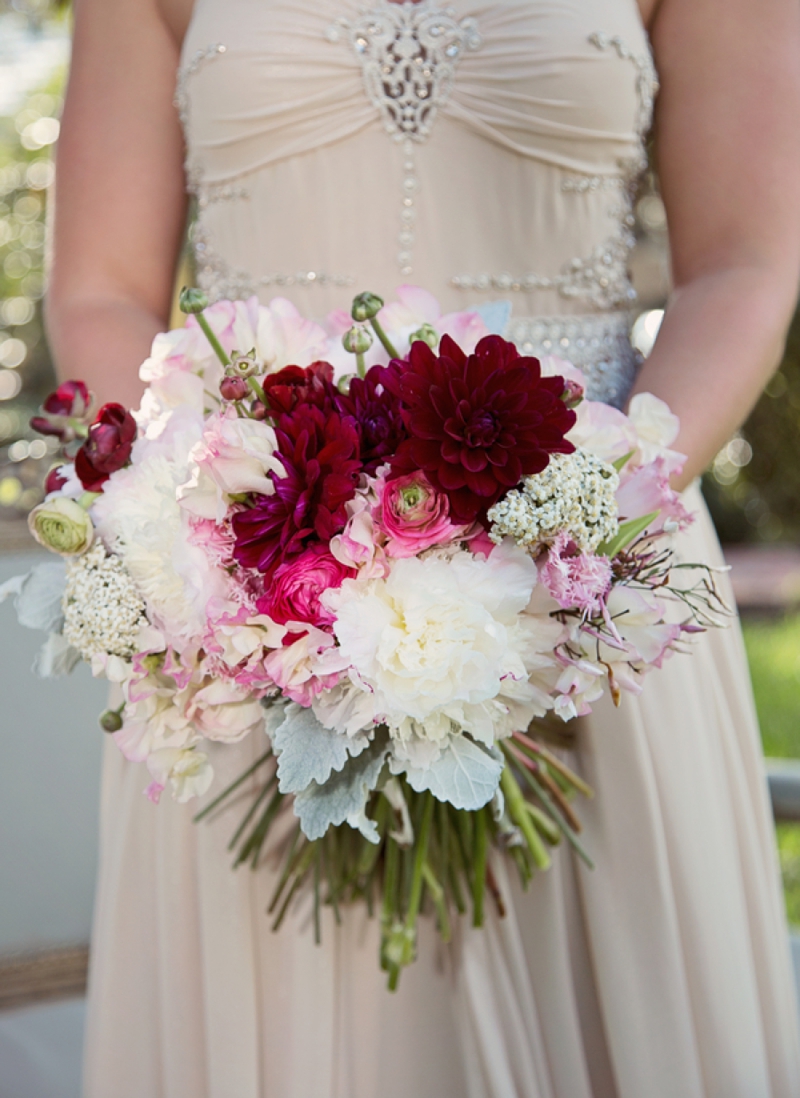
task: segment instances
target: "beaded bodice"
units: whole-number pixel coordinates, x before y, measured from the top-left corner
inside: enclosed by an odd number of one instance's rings
[[[429,288],[448,310],[504,297],[513,303],[510,334],[527,348],[582,360],[583,367],[606,361],[604,398],[617,400],[635,368],[625,328],[633,296],[626,270],[632,239],[631,187],[642,166],[642,138],[649,124],[656,84],[648,47],[635,0],[423,0],[418,4],[367,0],[198,0],[184,49],[176,96],[186,132],[188,178],[200,208],[195,240],[200,281],[212,296],[290,296],[307,314],[320,316],[347,301],[351,288],[370,288],[389,297],[397,284],[409,281]]]

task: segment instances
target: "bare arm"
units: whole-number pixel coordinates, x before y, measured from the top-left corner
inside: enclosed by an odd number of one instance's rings
[[[137,404],[142,388],[137,372],[155,334],[167,324],[175,268],[185,219],[182,135],[172,102],[179,49],[153,0],[77,0],[73,58],[58,149],[53,262],[47,305],[48,333],[61,377],[83,377],[102,401],[112,399],[128,405]]]
[[[674,289],[657,342],[637,381],[636,391],[650,391],[667,401],[682,421],[677,448],[690,455],[679,488],[698,475],[747,415],[780,358],[784,336],[796,302],[800,264],[800,10],[796,0],[773,0],[761,5],[748,0],[661,0],[650,31],[662,85],[656,116],[656,140],[660,179],[670,227]]]

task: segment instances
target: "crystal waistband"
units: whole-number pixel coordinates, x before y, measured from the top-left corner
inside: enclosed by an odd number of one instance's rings
[[[626,312],[610,312],[554,317],[511,317],[504,334],[525,354],[541,357],[553,355],[566,359],[581,370],[588,380],[588,398],[620,407],[624,406],[643,357],[630,343],[631,316]]]

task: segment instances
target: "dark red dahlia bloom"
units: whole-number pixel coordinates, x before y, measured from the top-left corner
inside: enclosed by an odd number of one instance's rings
[[[538,359],[520,356],[515,346],[498,336],[485,336],[468,357],[449,336],[443,336],[437,356],[424,341],[413,342],[405,369],[385,372],[385,384],[403,400],[403,417],[410,439],[402,443],[392,467],[398,474],[422,468],[433,485],[448,495],[454,520],[461,522],[473,521],[525,476],[543,471],[551,453],[572,453],[575,447],[564,438],[577,419],[574,411],[568,409],[561,398],[565,388],[563,377],[542,377]]]
[[[101,491],[103,485],[110,475],[128,464],[137,429],[132,415],[121,404],[109,403],[100,408],[94,423],[90,426],[88,437],[75,456],[75,470],[86,491]]]
[[[343,529],[346,521],[345,505],[354,495],[361,469],[358,426],[351,418],[308,404],[299,404],[293,414],[281,416],[276,431],[279,454],[286,473],[284,477],[272,476],[276,492],[270,496],[256,496],[254,506],[235,515],[231,521],[235,538],[234,558],[242,565],[270,575],[280,563],[300,553],[310,541],[319,540],[326,543]]]
[[[361,458],[365,472],[373,473],[378,466],[391,458],[408,435],[402,418],[400,401],[396,395],[388,390],[383,383],[386,368],[372,367],[363,379],[356,377],[351,380],[348,394],[337,393],[336,404],[342,414],[350,415],[358,424],[361,436]]]
[[[85,383],[79,380],[71,380],[62,383],[54,392],[48,395],[42,407],[44,415],[32,417],[30,423],[35,430],[42,434],[60,437],[67,441],[75,435],[66,421],[70,418],[80,420],[86,415],[91,403],[91,395]]]
[[[262,383],[270,412],[275,416],[292,412],[300,403],[307,403],[321,408],[332,409],[337,391],[333,383],[334,372],[332,365],[323,361],[316,361],[306,368],[290,365],[275,373],[266,377]]]

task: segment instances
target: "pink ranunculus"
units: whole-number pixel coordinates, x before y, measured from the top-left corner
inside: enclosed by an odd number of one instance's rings
[[[334,557],[327,545],[319,543],[310,546],[299,555],[278,566],[274,573],[268,593],[258,601],[258,609],[280,624],[293,623],[306,623],[323,629],[331,625],[335,619],[334,615],[320,603],[320,596],[327,590],[340,587],[344,579],[356,576],[356,570],[347,566]]]
[[[397,558],[412,557],[431,546],[449,542],[465,534],[470,526],[451,522],[448,497],[433,487],[424,473],[417,471],[389,480],[380,479],[376,485],[378,497],[377,524],[388,538],[385,549],[388,556]]]
[[[547,553],[547,559],[539,571],[540,578],[549,592],[563,609],[576,608],[591,614],[599,612],[602,601],[610,590],[612,577],[610,561],[605,557],[581,553],[567,534],[561,533]]]

